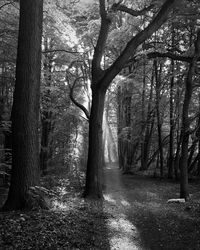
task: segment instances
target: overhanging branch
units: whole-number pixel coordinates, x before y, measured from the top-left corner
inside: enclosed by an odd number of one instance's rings
[[[134,10],[125,6],[125,5],[119,3],[115,3],[115,5],[114,3],[111,9],[114,11],[121,11],[129,14],[136,17],[142,15],[144,15],[146,12],[151,10],[154,6],[153,4],[149,6],[144,8],[141,10]]]
[[[183,56],[171,53],[171,52],[162,53],[158,52],[151,52],[147,54],[147,56],[149,59],[153,58],[162,57],[160,58],[165,57],[167,57],[174,60],[187,62],[190,63],[191,63],[192,59],[192,57]]]

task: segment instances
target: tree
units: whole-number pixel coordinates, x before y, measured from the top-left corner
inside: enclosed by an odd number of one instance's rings
[[[3,207],[4,210],[10,210],[25,209],[30,207],[32,199],[30,192],[30,187],[37,185],[39,182],[39,150],[38,131],[40,88],[41,55],[42,20],[43,18],[43,0],[20,0],[20,17],[18,43],[16,73],[16,80],[13,101],[12,116],[11,114],[12,124],[12,170],[11,183],[7,200]]]
[[[92,101],[89,125],[89,140],[88,159],[86,177],[86,183],[84,196],[94,198],[102,198],[102,185],[101,181],[102,169],[102,122],[104,105],[105,95],[108,88],[114,78],[121,70],[131,56],[133,56],[137,48],[141,44],[153,34],[166,20],[168,16],[178,1],[174,0],[167,0],[163,5],[158,13],[148,26],[133,37],[128,43],[118,58],[107,69],[103,70],[101,67],[101,63],[105,48],[110,26],[112,22],[112,14],[106,10],[105,0],[99,0],[100,7],[101,25],[97,42],[94,51],[92,63],[92,83],[91,87],[92,91]],[[137,11],[130,9],[119,3],[113,5],[111,11],[123,11],[132,15],[137,16],[143,14],[150,9],[146,8],[140,11]]]
[[[181,172],[180,189],[180,197],[183,198],[188,199],[189,195],[188,190],[188,148],[190,129],[190,125],[189,108],[191,100],[192,95],[193,83],[193,79],[195,72],[196,64],[198,60],[200,53],[200,29],[197,34],[197,38],[195,42],[195,49],[193,58],[189,66],[189,67],[185,83],[185,93],[183,106],[182,117],[182,130],[181,128],[182,138],[181,156],[180,165]]]

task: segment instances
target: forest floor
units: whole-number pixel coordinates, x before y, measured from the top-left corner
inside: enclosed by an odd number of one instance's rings
[[[115,166],[108,165],[104,172],[104,202],[98,202],[86,201],[80,197],[82,190],[84,176],[77,175],[61,174],[60,170],[48,176],[42,178],[42,184],[51,192],[46,196],[46,200],[52,209],[37,211],[0,213],[0,250],[25,250],[30,249],[35,250],[39,250],[50,249],[48,250],[79,249],[83,250],[92,249],[100,249],[105,250],[109,249],[134,250],[200,250],[200,183],[196,182],[190,183],[190,188],[191,200],[185,203],[166,203],[169,198],[178,198],[179,194],[179,185],[172,181],[162,180],[140,175],[122,175],[119,169]],[[0,205],[4,200],[0,200]]]

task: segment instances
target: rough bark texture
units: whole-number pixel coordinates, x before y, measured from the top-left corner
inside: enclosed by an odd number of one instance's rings
[[[103,115],[105,95],[106,94],[105,90],[94,88],[92,94],[92,102],[90,118],[89,129],[89,141],[88,160],[87,164],[86,183],[85,189],[84,196],[90,198],[102,198],[102,132],[103,134],[102,129]]]
[[[29,208],[29,203],[31,199],[29,190],[31,186],[38,184],[39,180],[39,153],[38,130],[39,104],[40,82],[41,58],[41,46],[42,26],[43,4],[43,0],[20,0],[20,18],[18,44],[17,62],[16,71],[16,81],[14,95],[14,100],[12,112],[12,151],[13,155],[12,164],[12,171],[11,184],[7,200],[4,206],[3,210],[13,210]]]

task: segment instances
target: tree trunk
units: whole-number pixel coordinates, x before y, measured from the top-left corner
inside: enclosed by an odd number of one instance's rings
[[[49,153],[49,144],[51,128],[51,112],[47,111],[43,111],[43,116],[41,120],[43,121],[41,122],[42,128],[41,142],[40,159],[40,168],[42,172],[42,173],[44,176],[47,172],[48,167]]]
[[[158,139],[159,150],[160,164],[160,177],[163,178],[164,173],[163,158],[164,160],[163,154],[162,137],[162,127],[160,115],[160,85],[161,83],[159,77],[160,79],[160,75],[158,75],[158,67],[156,59],[154,62],[155,73],[156,87],[156,107],[157,121]],[[159,74],[161,73],[160,71]]]
[[[154,74],[154,70],[152,70],[151,85],[149,98],[148,107],[147,117],[145,134],[144,137],[144,142],[142,143],[141,156],[141,170],[147,170],[148,168],[149,152],[151,144],[151,138],[152,132],[153,126],[152,128],[152,123],[154,123],[154,112],[152,112],[152,100],[153,92]]]
[[[43,0],[20,0],[20,15],[19,32],[18,45],[15,88],[13,100],[12,119],[12,169],[11,184],[7,200],[3,208],[5,210],[14,210],[30,208],[31,204],[29,189],[31,186],[38,185],[39,181],[39,145],[38,136],[39,104],[40,82],[41,58],[42,17],[43,15]]]
[[[102,127],[103,115],[104,105],[106,90],[104,89],[99,88],[95,86],[95,87],[92,88],[92,102],[90,118],[89,129],[89,139],[88,160],[87,164],[86,183],[84,195],[84,196],[90,198],[101,198],[103,197],[102,192]]]
[[[173,111],[174,113],[173,97],[174,79],[174,62],[172,59],[171,64],[171,69],[172,67],[171,74],[172,74],[170,84],[170,133],[169,150],[168,167],[168,178],[171,179],[173,178],[174,160],[174,116]]]
[[[43,63],[44,79],[44,90],[42,98],[41,123],[42,131],[41,136],[41,140],[40,161],[40,168],[44,176],[47,173],[48,163],[50,156],[50,135],[52,128],[52,111],[50,110],[51,104],[51,93],[50,89],[52,82],[52,66],[53,59],[52,55],[45,54]],[[51,50],[52,48],[52,40],[45,36],[44,43],[45,50]]]
[[[186,82],[185,94],[182,115],[182,142],[181,149],[180,168],[180,198],[184,198],[187,199],[189,195],[188,190],[188,152],[189,132],[189,128],[190,124],[188,115],[189,111],[189,107],[192,94],[192,83],[193,67],[195,66],[191,62],[187,77]]]
[[[188,160],[188,149],[189,135],[190,127],[189,110],[190,102],[192,95],[192,86],[193,78],[197,61],[200,54],[200,30],[198,30],[197,37],[197,38],[195,42],[195,51],[193,59],[189,66],[189,68],[186,80],[185,95],[183,107],[182,120],[182,142],[180,167],[181,171],[180,188],[180,197],[183,198],[188,199],[189,195],[188,186],[188,164],[187,166]]]
[[[140,44],[141,44],[153,34],[166,20],[169,14],[173,9],[175,4],[177,4],[178,0],[167,0],[163,5],[157,14],[147,27],[140,32],[136,35],[128,42],[118,58],[105,70],[102,69],[101,64],[105,50],[109,31],[112,21],[112,16],[114,16],[107,12],[107,6],[105,0],[99,0],[101,21],[101,25],[96,45],[94,49],[94,53],[92,63],[92,92],[93,98],[92,102],[90,119],[89,123],[89,145],[88,160],[86,178],[85,197],[93,197],[95,198],[102,197],[102,185],[101,181],[102,163],[102,128],[103,112],[105,96],[106,91],[115,77],[122,69],[129,59],[134,53]]]

